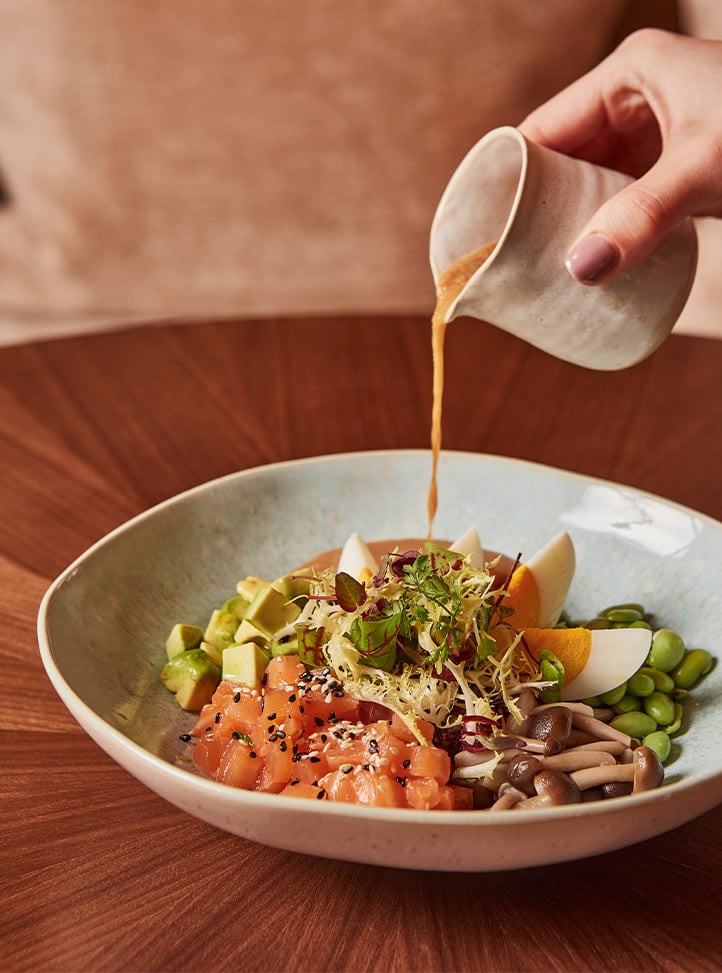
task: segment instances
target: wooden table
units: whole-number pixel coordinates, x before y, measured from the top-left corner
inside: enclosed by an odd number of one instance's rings
[[[156,326],[0,351],[1,656],[2,808],[0,967],[4,970],[90,971],[215,970],[516,970],[720,970],[720,868],[722,806],[671,833],[602,857],[544,868],[478,875],[429,874],[328,861],[264,848],[213,829],[168,805],[121,770],[85,736],[61,704],[41,669],[35,637],[36,608],[49,581],[102,534],[151,505],[212,477],[270,461],[341,451],[428,445],[431,379],[429,326],[425,319],[325,319]],[[445,447],[521,457],[642,487],[722,519],[722,342],[675,336],[646,363],[619,374],[592,373],[561,363],[489,327],[460,321],[448,332]]]

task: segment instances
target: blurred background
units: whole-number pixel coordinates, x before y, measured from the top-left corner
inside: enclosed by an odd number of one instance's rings
[[[534,107],[593,66],[629,32],[641,26],[659,26],[708,37],[722,37],[722,3],[713,0],[385,0],[153,0],[0,0],[0,345],[130,325],[138,321],[376,313],[430,314],[435,300],[427,253],[431,219],[446,182],[468,149],[491,127],[517,123]],[[720,335],[722,229],[713,221],[700,221],[701,256],[697,282],[676,331]]]

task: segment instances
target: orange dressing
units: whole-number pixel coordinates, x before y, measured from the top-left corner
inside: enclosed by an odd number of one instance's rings
[[[432,538],[433,522],[437,511],[438,501],[437,473],[442,434],[442,406],[444,382],[444,343],[447,325],[446,314],[471,277],[487,259],[497,244],[489,243],[454,261],[439,277],[436,290],[436,304],[432,319],[433,400],[431,426],[432,472],[427,504],[428,520],[428,537]]]

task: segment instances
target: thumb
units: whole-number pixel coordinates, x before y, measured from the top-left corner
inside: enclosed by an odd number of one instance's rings
[[[608,280],[630,268],[648,256],[683,218],[694,213],[696,209],[696,181],[686,166],[679,166],[671,159],[660,159],[646,174],[613,196],[597,211],[572,245],[566,257],[567,271],[582,284],[595,284]]]

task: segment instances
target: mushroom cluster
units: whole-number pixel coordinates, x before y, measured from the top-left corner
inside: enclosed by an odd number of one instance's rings
[[[524,810],[547,806],[569,805],[591,800],[608,799],[657,788],[664,781],[664,770],[656,752],[605,722],[606,712],[596,711],[585,703],[567,702],[540,705],[532,698],[520,700],[522,712],[528,712],[521,722],[508,719],[497,744],[503,739],[503,753],[491,775],[473,780],[474,765],[457,765],[457,778],[473,785],[476,807],[483,808]]]

